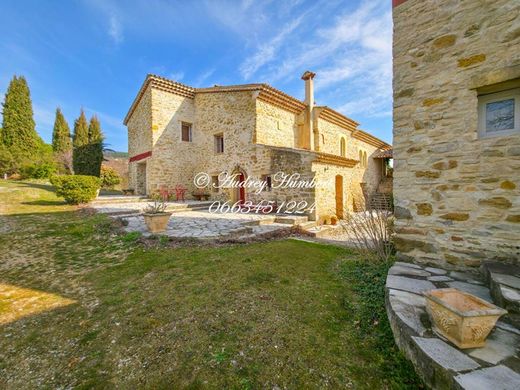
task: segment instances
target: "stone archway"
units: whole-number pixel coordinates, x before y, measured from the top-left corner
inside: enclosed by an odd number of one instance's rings
[[[241,186],[236,186],[231,189],[232,203],[233,204],[237,202],[241,204],[245,203],[246,199],[246,189],[243,185]],[[232,172],[233,178],[233,182],[244,183],[247,178],[246,172],[238,165]]]

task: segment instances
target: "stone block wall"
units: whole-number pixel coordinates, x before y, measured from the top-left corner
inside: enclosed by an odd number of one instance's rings
[[[147,88],[142,97],[140,103],[127,123],[128,133],[128,148],[129,158],[150,151],[152,147],[152,101],[151,97],[152,93],[152,88]],[[129,188],[138,189],[137,172],[137,162],[130,162],[128,169],[128,182]]]
[[[499,260],[518,263],[520,256],[520,134],[483,138],[478,136],[478,94],[483,88],[520,78],[520,2],[507,0],[484,1],[462,0],[406,0],[393,8],[394,33],[393,51],[394,55],[394,193],[396,205],[396,243],[399,258],[455,268],[478,265],[484,260]]]

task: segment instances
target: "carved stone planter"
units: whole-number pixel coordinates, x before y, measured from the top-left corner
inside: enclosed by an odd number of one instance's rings
[[[148,228],[151,233],[157,233],[165,231],[169,220],[172,213],[168,212],[164,212],[162,213],[147,213],[143,214],[145,222]]]
[[[485,339],[493,328],[499,317],[507,313],[507,311],[475,296],[454,288],[445,288],[441,289],[431,290],[424,293],[426,300],[426,308],[433,324],[433,330],[441,336],[448,340],[461,349],[481,347],[485,345]]]

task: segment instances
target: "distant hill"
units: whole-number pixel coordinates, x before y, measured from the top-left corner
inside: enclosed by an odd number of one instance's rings
[[[123,152],[107,150],[104,153],[104,157],[107,158],[128,158],[128,154],[127,152]]]

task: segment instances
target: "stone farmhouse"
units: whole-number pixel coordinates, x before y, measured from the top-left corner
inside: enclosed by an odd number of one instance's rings
[[[390,145],[358,128],[358,123],[328,107],[315,105],[313,90],[314,73],[306,72],[302,77],[305,83],[305,101],[301,101],[265,84],[252,84],[195,88],[154,75],[147,76],[124,121],[128,128],[129,160],[129,185],[139,194],[150,194],[163,186],[173,187],[179,185],[186,187],[189,195],[196,190],[192,180],[198,172],[210,174],[212,185],[207,191],[213,200],[250,201],[272,200],[277,204],[293,201],[305,207],[312,219],[326,214],[336,214],[341,218],[346,210],[362,209],[372,194],[376,194],[383,180],[382,191],[391,191],[391,183],[385,182]],[[262,192],[236,188],[219,188],[219,175],[223,172],[236,176],[242,182],[249,177],[269,183]],[[306,180],[314,179],[317,184],[315,188],[295,188],[273,184],[273,177],[278,171],[291,175],[296,173]],[[315,203],[315,209],[308,210]]]
[[[445,267],[460,268],[480,265],[482,260],[495,260],[519,264],[520,254],[520,5],[518,1],[502,0],[487,1],[417,0],[394,0],[393,16],[394,28],[394,81],[394,187],[398,256],[404,260],[438,264]]]

